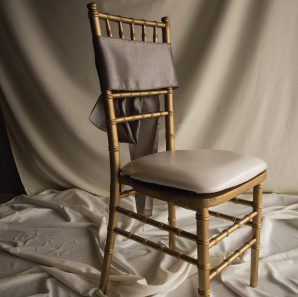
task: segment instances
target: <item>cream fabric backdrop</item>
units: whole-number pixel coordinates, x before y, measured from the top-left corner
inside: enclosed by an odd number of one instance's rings
[[[125,1],[96,0],[99,11],[142,19],[157,20],[166,15],[171,18],[171,40],[180,88],[174,94],[175,110],[176,149],[210,148],[231,150],[252,154],[268,162],[268,176],[264,190],[268,192],[298,193],[297,173],[298,161],[297,153],[298,137],[297,109],[298,39],[298,2],[294,0],[280,1],[268,0],[200,1],[196,0],[174,1],[159,0]],[[61,0],[16,1],[0,0],[0,60],[1,106],[7,126],[13,151],[22,180],[29,196],[50,188],[59,189],[76,187],[100,195],[107,195],[109,186],[109,166],[106,134],[96,129],[87,119],[100,92],[94,60],[91,35],[86,5],[88,1]],[[165,149],[163,120],[160,135],[160,151]],[[125,145],[121,147],[123,164],[128,161],[128,151]],[[129,28],[125,25],[125,33],[127,37]],[[152,32],[148,29],[149,38]]]

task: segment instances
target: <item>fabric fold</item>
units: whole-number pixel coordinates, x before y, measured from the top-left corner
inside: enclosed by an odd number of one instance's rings
[[[158,152],[158,138],[159,122],[158,118],[151,118],[153,119],[148,119],[122,123],[117,125],[119,143],[129,143],[130,156],[131,160],[150,154]],[[114,100],[115,114],[116,117],[120,117],[132,115],[137,115],[143,113],[158,112],[160,108],[159,100],[158,96],[149,96],[145,97],[123,98]],[[102,96],[101,94],[96,104],[93,109],[89,118],[90,120],[96,127],[105,132],[107,131],[105,119]],[[153,198],[137,193],[136,196],[137,213],[147,216],[151,216],[153,207]]]

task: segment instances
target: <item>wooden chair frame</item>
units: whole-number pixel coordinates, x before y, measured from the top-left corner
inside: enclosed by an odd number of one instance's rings
[[[127,176],[121,176],[119,148],[117,129],[117,124],[129,121],[140,120],[148,118],[165,116],[166,136],[166,151],[175,151],[174,133],[173,88],[141,92],[130,92],[114,93],[110,90],[102,90],[105,110],[109,146],[110,166],[110,200],[108,230],[100,283],[101,292],[106,292],[110,268],[114,247],[115,236],[118,234],[185,261],[197,266],[199,278],[199,296],[210,296],[210,288],[209,281],[251,246],[251,270],[250,283],[253,288],[257,285],[260,242],[262,196],[263,181],[266,177],[266,171],[240,185],[220,192],[208,194],[198,194],[189,191],[152,184],[135,180]],[[90,22],[93,36],[101,36],[100,18],[106,21],[107,36],[112,37],[112,32],[109,21],[117,22],[119,26],[119,36],[124,40],[123,22],[131,25],[131,40],[135,40],[135,32],[134,25],[142,25],[142,40],[147,42],[146,26],[154,27],[153,41],[157,43],[157,29],[162,28],[162,38],[164,43],[170,43],[170,25],[168,17],[163,17],[161,22],[154,22],[121,17],[98,12],[95,2],[88,4]],[[162,223],[120,207],[119,199],[137,192],[168,202],[169,225]],[[150,95],[165,95],[165,111],[154,113],[116,118],[114,109],[113,98],[144,96]],[[231,233],[245,224],[252,227],[252,238],[216,268],[210,271],[209,256],[209,249]],[[155,243],[146,239],[125,231],[117,227],[118,212],[125,215],[169,232],[169,248]],[[175,227],[175,205],[196,211],[197,229],[196,235]],[[252,207],[252,212],[242,218],[235,217],[207,210],[210,207],[218,205],[227,201]],[[197,245],[198,260],[175,250],[175,243],[176,235],[195,241]],[[234,222],[234,224],[210,240],[209,235],[209,215],[225,219]],[[235,197],[253,187],[253,202],[246,201]],[[121,192],[121,185],[130,185],[132,190]]]

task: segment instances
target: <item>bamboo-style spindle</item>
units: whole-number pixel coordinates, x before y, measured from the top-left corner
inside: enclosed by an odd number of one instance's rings
[[[199,296],[210,297],[209,272],[210,267],[209,260],[209,217],[208,208],[198,208],[196,216],[197,224],[197,244],[198,264],[199,288],[198,290]]]
[[[119,18],[120,16],[120,21],[118,22],[119,30],[119,37],[122,39],[124,39],[124,33],[122,21],[122,17],[120,15]]]
[[[142,39],[145,43],[147,41],[146,26],[146,21],[144,21],[144,24],[142,26]]]
[[[153,40],[156,44],[158,40],[157,27],[157,23],[156,21],[156,26],[154,27]]]
[[[133,20],[130,27],[131,28],[131,32],[130,37],[131,35],[131,40],[136,40],[136,37],[134,25],[134,20]]]
[[[112,34],[112,32],[109,20],[109,15],[107,15],[106,22],[106,30],[108,37],[113,37]]]
[[[257,286],[258,278],[258,271],[259,257],[260,243],[261,221],[262,199],[262,194],[263,182],[253,188],[253,209],[256,213],[257,211],[257,216],[255,216],[252,222],[252,237],[256,239],[256,242],[252,245],[251,250],[251,269],[250,284],[253,288]]]

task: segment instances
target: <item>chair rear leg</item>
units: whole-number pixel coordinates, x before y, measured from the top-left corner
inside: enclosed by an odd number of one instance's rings
[[[111,197],[111,201],[109,215],[108,231],[107,235],[106,244],[104,252],[104,257],[101,276],[100,283],[99,289],[102,291],[104,295],[106,292],[109,275],[111,263],[112,258],[114,250],[114,245],[116,233],[112,230],[117,226],[118,212],[115,210],[119,203],[119,197],[118,195],[118,199],[112,199]]]
[[[209,215],[208,208],[198,208],[196,216],[197,224],[197,242],[198,264],[199,287],[198,291],[200,296],[208,297],[210,296],[209,273],[210,266],[209,261]]]
[[[175,206],[175,205],[171,203],[168,203],[168,217],[169,225],[173,227],[177,226],[176,225]],[[170,233],[169,236],[169,248],[175,250],[176,248],[176,235],[172,233]]]
[[[253,288],[257,286],[258,276],[259,257],[260,243],[261,220],[262,198],[262,193],[263,183],[261,183],[254,187],[253,192],[253,211],[257,211],[258,215],[253,218],[252,223],[253,223],[252,228],[252,238],[256,238],[256,242],[252,245],[251,250],[251,267],[250,284]]]

